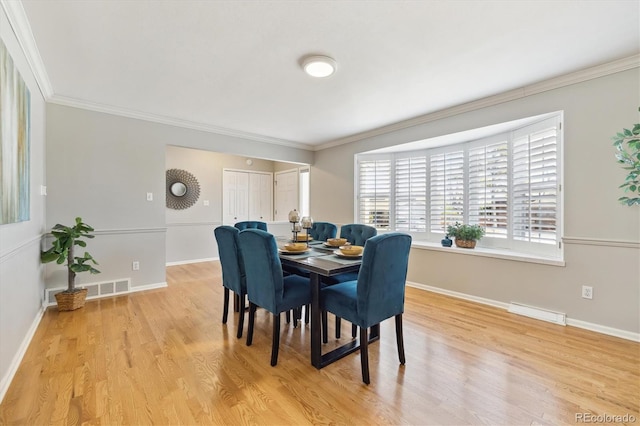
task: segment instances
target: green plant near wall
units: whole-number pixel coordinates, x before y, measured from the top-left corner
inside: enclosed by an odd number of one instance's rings
[[[52,245],[48,250],[41,252],[41,263],[47,263],[55,261],[58,265],[66,262],[68,271],[68,289],[63,293],[73,293],[77,291],[75,287],[75,279],[76,273],[89,272],[94,275],[101,272],[94,268],[90,264],[98,264],[87,251],[82,257],[74,256],[74,246],[86,247],[86,243],[82,238],[95,238],[91,233],[95,229],[83,222],[79,216],[75,220],[75,225],[71,227],[59,224],[56,224],[52,229],[51,233],[54,238]]]
[[[619,132],[612,138],[617,151],[616,156],[617,160],[628,173],[623,184],[618,187],[623,188],[625,193],[630,195],[621,197],[617,200],[626,206],[640,205],[640,123],[636,123],[631,130],[625,128]]]

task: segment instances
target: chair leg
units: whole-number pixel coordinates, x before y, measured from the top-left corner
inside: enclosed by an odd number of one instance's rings
[[[341,318],[337,316],[336,315],[335,322],[335,333],[336,339],[340,338],[341,334]]]
[[[249,322],[248,327],[247,338],[246,342],[247,346],[251,346],[252,342],[253,332],[254,326],[255,314],[257,306],[253,303],[249,302]]]
[[[358,327],[354,324],[352,324],[352,338],[356,338],[357,334],[357,329]]]
[[[323,343],[327,343],[328,341],[328,324],[327,311],[322,311],[321,315],[322,329],[322,339]]]
[[[280,314],[274,314],[273,323],[272,351],[271,360],[271,366],[276,366],[277,364],[279,347],[280,327]]]
[[[244,311],[245,299],[245,294],[240,292],[239,296],[240,306],[242,307],[239,312],[239,314],[237,336],[238,339],[242,337],[244,324],[245,310]]]
[[[224,287],[224,300],[222,322],[224,324],[228,323],[227,322],[228,313],[229,299],[229,294],[230,290],[228,288]]]
[[[239,295],[234,293],[233,303],[234,305],[234,312],[239,312],[240,310]]]
[[[309,324],[310,320],[310,304],[306,304],[308,305],[305,305],[305,324]]]
[[[396,333],[398,352],[399,360],[402,365],[404,365],[406,360],[405,361],[405,356],[403,340],[402,313],[395,316]]]
[[[286,311],[285,315],[286,319],[286,322],[287,324],[291,322],[291,315],[290,311]]]
[[[296,308],[292,310],[293,322],[294,329],[295,328],[297,328],[298,322],[299,316],[300,318],[299,309],[301,308]]]
[[[370,384],[369,366],[368,359],[368,329],[365,327],[360,327],[360,350],[361,358],[362,378],[364,383],[368,385]]]

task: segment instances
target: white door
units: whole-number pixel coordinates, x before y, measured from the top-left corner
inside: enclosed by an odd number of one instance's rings
[[[248,201],[249,193],[249,174],[244,172],[229,171],[225,170],[223,173],[223,223],[226,225],[232,225],[237,222],[249,219]]]
[[[288,221],[288,212],[294,209],[299,210],[298,191],[298,169],[288,171],[282,172],[277,172],[275,176],[275,200],[276,204],[274,221]]]
[[[249,216],[250,220],[265,221],[267,222],[272,220],[272,180],[272,175],[264,173],[249,173]]]

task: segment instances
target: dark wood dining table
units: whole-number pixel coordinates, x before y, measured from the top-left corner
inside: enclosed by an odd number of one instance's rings
[[[311,310],[311,362],[314,367],[320,369],[359,349],[359,341],[355,339],[327,353],[322,354],[322,332],[320,298],[321,276],[332,276],[347,272],[359,271],[363,258],[342,258],[335,254],[336,249],[327,247],[323,242],[311,241],[307,252],[300,254],[291,254],[279,249],[279,256],[282,264],[294,267],[309,272],[312,297]],[[379,340],[379,325],[371,328],[369,342]],[[283,245],[287,240],[279,237],[278,242],[279,246]]]

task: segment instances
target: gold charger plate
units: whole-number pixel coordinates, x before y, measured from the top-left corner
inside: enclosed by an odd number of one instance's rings
[[[309,249],[307,249],[300,251],[290,251],[285,249],[281,249],[279,248],[278,250],[280,254],[295,255],[307,253],[309,252]]]
[[[361,258],[363,255],[363,253],[362,253],[355,255],[346,255],[337,251],[334,254],[338,257],[348,259],[354,259]]]

